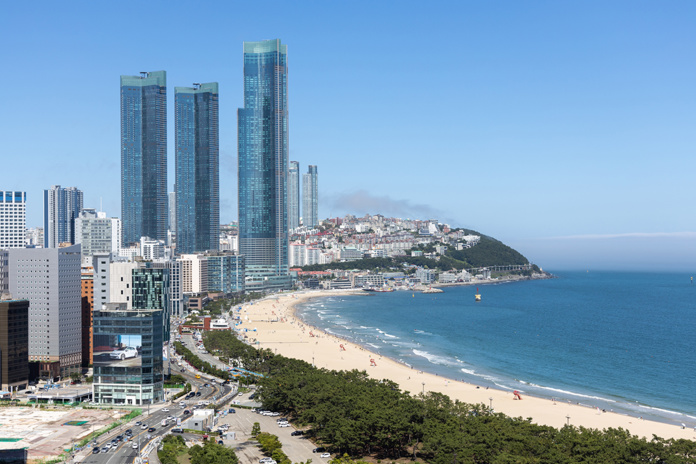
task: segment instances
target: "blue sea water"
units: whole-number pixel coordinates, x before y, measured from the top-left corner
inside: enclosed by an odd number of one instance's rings
[[[305,322],[420,370],[436,373],[442,376],[506,390],[519,390],[530,395],[572,402],[665,422],[696,427],[696,284],[690,284],[690,275],[604,272],[559,272],[556,279],[527,281],[479,286],[482,302],[474,302],[475,286],[447,287],[442,294],[399,292],[330,297],[310,300],[297,309],[297,315]]]

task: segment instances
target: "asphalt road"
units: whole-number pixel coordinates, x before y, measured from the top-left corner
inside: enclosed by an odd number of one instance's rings
[[[179,407],[180,399],[174,404],[159,405],[151,406],[149,410],[144,409],[142,415],[127,424],[123,425],[96,440],[100,448],[117,435],[124,435],[125,430],[131,429],[133,433],[132,439],[126,442],[121,442],[114,448],[110,449],[107,453],[90,454],[79,462],[94,464],[113,464],[132,463],[138,455],[140,450],[145,448],[148,443],[167,434],[176,424],[176,420],[170,421],[164,427],[160,423],[170,415],[175,418],[187,419],[190,415],[183,416],[184,409],[192,410],[194,405],[199,401],[222,397],[237,387],[228,385],[223,387],[218,384],[211,384],[207,387],[203,387],[204,379],[195,379],[194,374],[188,372],[183,374],[193,387],[193,391],[200,391],[202,395],[190,400],[186,408]],[[140,425],[134,425],[138,420],[150,427],[154,427],[156,431],[150,432],[142,429]],[[131,448],[133,443],[139,443],[138,449]]]

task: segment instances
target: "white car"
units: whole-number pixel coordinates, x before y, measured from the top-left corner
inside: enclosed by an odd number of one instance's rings
[[[163,407],[162,412],[169,412],[169,409],[168,408],[164,408]]]
[[[286,427],[290,427],[290,424],[286,422],[280,422],[282,423],[278,423],[278,426],[282,428]]]
[[[133,442],[132,444],[132,448],[134,449],[138,449],[138,444],[137,442]]]
[[[322,458],[329,458],[331,457],[330,453],[323,453],[319,456]]]
[[[125,349],[112,351],[110,354],[110,359],[118,359],[123,360],[129,358],[134,358],[138,356],[138,352],[136,348],[132,347],[126,347]]]

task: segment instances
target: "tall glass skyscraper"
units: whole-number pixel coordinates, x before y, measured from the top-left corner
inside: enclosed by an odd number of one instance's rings
[[[319,224],[318,217],[318,173],[316,165],[309,165],[307,173],[303,175],[303,225],[307,227],[313,227]]]
[[[137,76],[121,76],[120,84],[121,94],[121,211],[123,246],[139,241],[143,235],[158,240],[167,240],[167,153],[166,71],[156,72],[144,72]]]
[[[44,191],[44,248],[56,248],[62,243],[66,243],[75,244],[75,221],[83,207],[83,192],[75,187],[61,188],[61,185],[54,185],[49,189]]]
[[[240,254],[246,256],[247,290],[258,288],[286,288],[290,286],[288,270],[288,225],[287,202],[288,138],[287,81],[287,47],[277,40],[244,43],[244,108],[238,109],[238,165],[239,241]]]
[[[289,231],[299,227],[300,223],[300,182],[299,163],[296,161],[290,161],[288,173],[288,223]]]
[[[218,83],[194,84],[194,88],[182,87],[175,87],[176,171],[176,249],[178,253],[187,253],[219,249],[219,131],[218,108]]]

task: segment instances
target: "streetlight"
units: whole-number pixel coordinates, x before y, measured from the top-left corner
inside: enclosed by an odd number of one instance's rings
[[[570,416],[568,414],[566,417],[567,421],[567,425],[569,425]]]
[[[490,410],[492,410],[492,405],[493,397],[489,397],[490,406]]]

